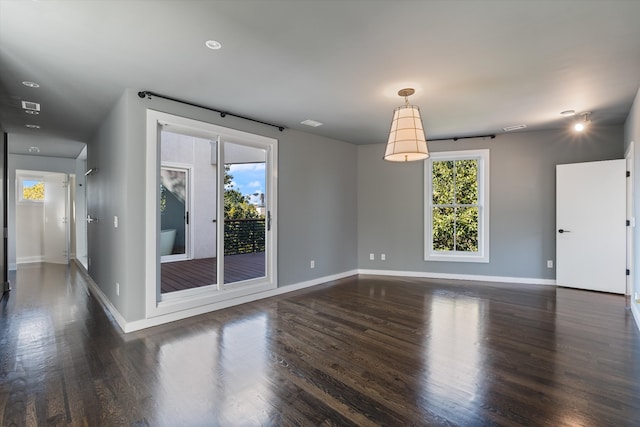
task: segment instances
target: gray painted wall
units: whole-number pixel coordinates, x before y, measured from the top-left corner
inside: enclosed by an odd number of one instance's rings
[[[73,159],[25,155],[10,154],[8,160],[9,165],[8,178],[8,263],[10,268],[15,268],[16,262],[16,239],[17,235],[16,224],[16,169],[64,173],[67,174],[75,174],[76,170],[77,160]],[[34,145],[38,145],[38,139],[34,139]],[[10,142],[14,135],[9,135]]]
[[[144,318],[144,301],[145,278],[144,268],[145,234],[145,182],[146,108],[153,109],[273,138],[279,139],[279,218],[278,283],[282,286],[357,269],[357,216],[356,181],[357,147],[350,144],[291,130],[280,132],[277,129],[228,116],[224,119],[212,112],[155,98],[151,100],[140,99],[135,90],[126,90],[89,144],[87,167],[98,167],[98,172],[87,179],[88,193],[88,213],[99,218],[100,222],[89,225],[89,240],[90,274],[107,297],[128,322]],[[120,226],[117,230],[113,228],[113,215],[119,215]],[[115,281],[120,282],[120,296],[115,295]],[[316,269],[309,269],[310,259],[316,260]]]
[[[404,271],[546,279],[555,279],[555,269],[546,268],[546,260],[555,260],[555,164],[615,159],[624,157],[622,126],[597,128],[593,127],[585,134],[578,136],[570,134],[567,130],[528,132],[500,135],[495,140],[475,140],[430,142],[429,147],[432,152],[490,148],[490,221],[490,264],[424,261],[423,180],[423,163],[396,164],[383,161],[384,145],[358,146],[358,264],[360,268]],[[369,253],[375,253],[376,261],[369,261]],[[380,261],[380,253],[386,253],[386,261]]]
[[[89,273],[105,295],[125,318],[141,313],[142,307],[138,308],[136,302],[143,299],[143,290],[133,285],[135,270],[129,269],[129,257],[143,253],[128,245],[128,233],[136,234],[136,226],[141,229],[145,211],[139,208],[135,221],[127,213],[131,208],[126,202],[126,194],[129,187],[135,188],[137,183],[126,184],[131,173],[128,168],[130,145],[127,129],[128,119],[128,97],[124,94],[118,101],[89,143],[87,149],[87,168],[97,170],[86,178],[87,198],[87,214],[99,221],[88,224],[87,230],[88,240]],[[113,220],[117,214],[120,226],[114,229]],[[139,269],[142,268],[143,257],[137,255]],[[116,295],[116,282],[120,283],[120,295]],[[142,161],[139,168],[145,170]],[[143,145],[144,141],[139,141],[138,145]],[[143,239],[143,234],[137,237]],[[143,177],[138,179],[144,181]]]
[[[633,215],[636,219],[636,224],[640,217],[638,213],[640,209],[640,90],[639,88],[629,114],[625,123],[624,141],[626,149],[632,140],[634,143],[634,151],[633,168],[634,172],[633,181],[633,186],[634,192],[633,196],[634,202],[634,210]],[[631,299],[637,310],[640,310],[640,304],[635,298],[635,293],[640,292],[640,273],[637,268],[640,267],[640,226],[636,225],[634,232],[634,246],[633,250],[634,258],[634,282],[631,290],[632,294]]]
[[[357,268],[357,146],[291,130],[287,130],[280,140],[279,151],[279,286],[287,285],[352,270]],[[315,269],[310,270],[310,260],[315,260]]]

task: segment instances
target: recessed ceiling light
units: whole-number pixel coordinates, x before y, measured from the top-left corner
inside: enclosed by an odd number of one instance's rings
[[[40,129],[40,125],[32,124],[26,124],[25,127],[32,129]]]
[[[575,110],[566,110],[559,113],[563,116],[570,116],[575,115]]]
[[[27,150],[31,153],[38,153],[40,152],[40,148],[36,146],[32,146]]]
[[[323,123],[310,119],[309,119],[302,121],[301,124],[313,127],[317,127],[323,125]]]
[[[213,40],[209,40],[205,42],[206,47],[210,48],[208,49],[216,50],[221,49],[222,45],[220,42]]]
[[[25,113],[34,115],[38,115],[39,113],[39,111],[33,110],[25,110]]]
[[[39,88],[40,86],[39,84],[34,82],[28,81],[23,81],[22,84],[28,87],[35,88]]]
[[[505,127],[502,129],[506,132],[522,129],[526,128],[528,126],[524,124],[520,124],[518,125],[517,125]]]

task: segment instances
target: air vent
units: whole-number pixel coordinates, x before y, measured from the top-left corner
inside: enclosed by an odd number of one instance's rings
[[[302,121],[301,124],[313,127],[317,127],[323,125],[323,123],[310,119],[309,119]]]
[[[524,124],[519,124],[521,125],[517,125],[505,127],[502,129],[506,132],[522,129],[526,128],[528,126]]]
[[[22,108],[26,110],[40,111],[40,104],[35,102],[27,101],[22,101]]]

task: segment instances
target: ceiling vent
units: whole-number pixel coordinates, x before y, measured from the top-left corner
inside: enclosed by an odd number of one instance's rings
[[[302,121],[301,124],[313,127],[317,127],[323,125],[323,123],[310,119],[309,119]]]
[[[519,124],[521,125],[517,125],[505,127],[502,129],[506,132],[522,129],[526,128],[528,126],[524,124]]]
[[[39,111],[40,111],[40,104],[35,102],[27,101],[22,101],[22,108],[26,110]]]

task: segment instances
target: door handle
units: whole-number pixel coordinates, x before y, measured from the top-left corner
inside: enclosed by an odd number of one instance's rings
[[[558,232],[562,234],[563,233],[568,233],[571,231],[569,230],[559,229]]]
[[[97,222],[99,221],[98,218],[91,217],[90,215],[87,215],[86,221],[89,223]]]

